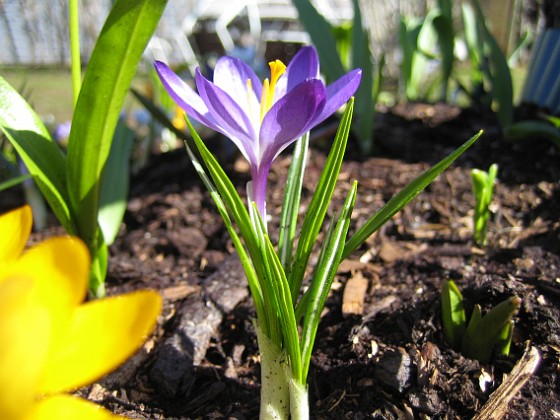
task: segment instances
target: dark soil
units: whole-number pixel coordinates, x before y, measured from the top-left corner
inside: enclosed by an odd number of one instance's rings
[[[339,208],[353,180],[359,180],[359,191],[351,228],[352,232],[406,184],[483,128],[486,132],[469,151],[340,266],[319,330],[309,380],[311,416],[322,419],[384,419],[471,418],[481,410],[528,347],[536,347],[541,358],[538,368],[508,405],[506,419],[547,419],[560,417],[559,379],[560,333],[560,150],[541,138],[514,144],[505,142],[494,119],[486,113],[440,105],[411,104],[378,112],[375,135],[377,148],[373,157],[363,159],[351,141],[329,215]],[[231,243],[211,199],[189,163],[184,149],[153,156],[150,166],[132,179],[130,200],[120,236],[111,249],[108,283],[110,295],[140,288],[155,288],[165,296],[165,309],[155,333],[144,348],[126,366],[99,383],[81,390],[80,394],[134,419],[253,419],[259,415],[259,367],[251,300]],[[462,291],[469,311],[478,302],[486,310],[514,294],[523,300],[516,316],[514,338],[510,356],[496,358],[484,366],[450,349],[442,337],[439,289],[444,279],[453,279]],[[472,197],[470,179],[471,168],[487,169],[494,162],[499,164],[499,178],[492,206],[488,246],[480,250],[472,242]],[[304,187],[303,214],[323,166],[334,126],[325,125],[313,141]],[[268,228],[275,235],[289,160],[289,150],[276,161],[270,176],[268,208],[272,218]],[[222,161],[241,193],[249,176],[244,160],[230,156]],[[359,291],[350,288],[367,283],[362,306]],[[221,139],[210,140],[215,150],[222,154]],[[14,206],[22,200],[16,192],[9,196]],[[343,313],[343,307],[354,309],[354,314]]]

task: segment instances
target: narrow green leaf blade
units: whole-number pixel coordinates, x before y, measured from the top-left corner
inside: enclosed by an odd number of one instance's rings
[[[248,282],[259,282],[251,287],[257,308],[261,301],[262,315],[259,319],[260,326],[270,338],[278,344],[279,339],[275,339],[274,335],[279,329],[276,308],[269,303],[275,299],[266,280],[270,278],[267,271],[269,269],[264,259],[262,249],[262,241],[258,238],[256,229],[252,224],[251,218],[234,186],[214,156],[210,152],[188,119],[186,119],[192,137],[214,183],[213,185],[206,176],[202,177],[204,183],[211,192],[217,190],[220,198],[228,209],[221,209],[221,205],[217,202],[222,218],[229,212],[240,231],[243,238],[256,275],[255,278],[248,276]],[[194,154],[187,148],[191,161],[196,162]],[[199,164],[194,164],[199,174],[204,173]],[[216,195],[213,196],[216,201]]]
[[[326,236],[312,281],[308,293],[309,297],[305,301],[306,307],[297,309],[305,312],[301,343],[303,378],[306,379],[309,367],[311,355],[313,348],[320,319],[330,289],[340,263],[346,237],[350,223],[351,216],[355,202],[357,190],[357,184],[355,181],[345,201],[339,217],[333,220]]]
[[[258,262],[259,249],[252,226],[250,216],[234,186],[217,160],[208,149],[202,140],[197,134],[189,120],[187,118],[187,124],[194,141],[201,156],[208,169],[208,171],[222,199],[226,204],[246,243],[250,255],[253,260]]]
[[[40,119],[30,106],[6,80],[0,77],[0,128],[17,151],[56,216],[68,233],[75,234],[76,230],[70,214],[69,201],[66,187],[65,156],[59,148],[53,141]]]
[[[307,158],[309,143],[309,131],[297,141],[293,154],[288,174],[283,203],[279,230],[278,253],[283,266],[287,275],[291,269],[292,255],[296,231],[298,214],[306,162]]]
[[[25,181],[32,178],[32,176],[28,174],[26,175],[22,175],[15,177],[9,179],[0,183],[0,191],[2,191],[10,188],[24,182]]]
[[[414,198],[478,139],[482,133],[482,130],[452,153],[411,182],[396,195],[380,210],[357,231],[347,242],[344,251],[343,258],[347,257],[365,241],[370,236]]]
[[[506,127],[504,131],[504,134],[507,140],[514,141],[529,140],[541,137],[545,138],[551,141],[560,149],[560,129],[545,122],[534,120],[526,120],[513,123]]]
[[[262,291],[254,268],[241,241],[239,236],[235,230],[226,206],[221,196],[197,158],[187,143],[185,142],[186,149],[189,157],[196,171],[213,199],[222,218],[238,254],[246,275],[249,286],[254,302],[259,324],[268,337],[269,327],[268,316],[263,304]],[[200,138],[188,120],[187,123],[191,132],[196,139]]]
[[[268,235],[261,230],[265,238],[264,260],[270,271],[270,277],[263,280],[269,283],[274,290],[278,308],[278,323],[282,332],[283,343],[290,358],[290,367],[293,377],[300,382],[304,382],[302,374],[301,354],[298,327],[292,302],[292,297],[289,284],[281,263],[273,246]],[[254,209],[258,217],[258,210]],[[257,224],[262,227],[262,224]]]
[[[350,128],[354,101],[352,97],[348,104],[340,124],[332,147],[328,157],[327,161],[303,222],[299,240],[290,275],[289,281],[294,303],[297,299],[307,264],[311,251],[320,230],[332,196],[340,170],[345,152]]]

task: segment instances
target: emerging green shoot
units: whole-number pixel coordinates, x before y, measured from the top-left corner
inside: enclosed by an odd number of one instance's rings
[[[500,303],[483,316],[480,305],[475,305],[467,326],[462,295],[452,279],[442,283],[442,315],[445,340],[455,349],[460,351],[464,356],[478,360],[482,363],[489,363],[493,353],[508,356],[513,334],[513,323],[512,318],[521,304],[521,299],[515,296]]]
[[[466,324],[466,318],[463,303],[463,298],[459,290],[453,281],[443,281],[441,293],[442,307],[442,314],[445,340],[455,349],[458,350],[460,346],[462,338],[465,332]]]
[[[473,169],[471,173],[473,194],[476,201],[473,218],[474,240],[476,244],[483,246],[487,244],[487,232],[488,222],[490,215],[490,204],[492,200],[494,185],[496,180],[498,169],[498,164],[492,164],[487,172],[477,169]]]

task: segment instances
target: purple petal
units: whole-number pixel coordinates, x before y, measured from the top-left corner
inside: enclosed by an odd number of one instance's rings
[[[318,125],[334,113],[354,95],[360,83],[362,71],[359,69],[355,69],[340,78],[326,88],[326,104],[319,114],[313,122],[313,126]]]
[[[286,72],[278,81],[275,91],[275,98],[276,100],[285,95],[287,91],[291,90],[304,81],[310,78],[319,78],[319,60],[316,51],[313,47],[302,47],[291,60],[287,67]]]
[[[261,82],[251,67],[241,60],[230,57],[222,57],[217,62],[214,70],[213,83],[227,93],[230,97],[235,98],[238,103],[245,111],[249,115],[254,111],[258,112],[262,89]],[[247,82],[250,79],[252,89],[248,89]]]
[[[259,165],[269,165],[280,152],[296,139],[311,128],[310,124],[314,121],[324,106],[326,98],[326,90],[322,82],[316,79],[312,79],[301,83],[275,103],[263,119],[260,132],[260,154]]]
[[[207,106],[198,94],[165,64],[159,61],[155,61],[154,66],[165,88],[174,101],[191,117],[203,124],[217,131],[221,131],[219,125],[209,113]]]
[[[249,117],[236,101],[225,92],[202,76],[197,68],[196,77],[196,82],[201,97],[208,108],[210,113],[216,121],[222,128],[221,132],[231,139],[250,162],[256,162],[255,150],[256,134],[253,126]]]
[[[303,46],[292,59],[289,64],[286,71],[287,81],[288,85],[286,90],[290,91],[302,82],[309,78],[319,78],[319,62],[318,55],[314,47],[308,46]]]

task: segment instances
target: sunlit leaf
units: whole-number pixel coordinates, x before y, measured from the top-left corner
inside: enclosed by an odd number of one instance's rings
[[[44,125],[38,116],[29,105],[9,84],[6,80],[0,77],[0,128],[16,150],[59,220],[69,233],[75,233],[75,226],[70,213],[68,196],[66,186],[65,157],[60,149],[53,141]]]
[[[98,248],[96,242],[99,238],[98,232],[98,212],[100,203],[101,175],[108,157],[115,128],[130,84],[146,46],[153,33],[166,4],[167,0],[118,0],[113,7],[100,34],[91,57],[89,61],[74,114],[68,145],[68,164],[67,171],[68,193],[70,197],[73,213],[77,218],[79,236],[85,241],[93,254]]]
[[[130,174],[130,155],[134,139],[134,133],[126,124],[123,120],[119,120],[112,144],[110,153],[103,172],[103,177],[100,201],[100,206],[98,219],[105,243],[110,246],[114,241],[118,233],[127,206]]]

